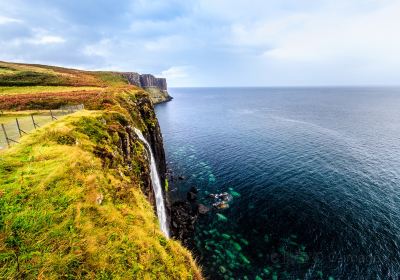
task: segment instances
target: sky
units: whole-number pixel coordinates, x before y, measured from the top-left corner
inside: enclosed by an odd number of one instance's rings
[[[91,70],[131,71],[152,74],[167,78],[169,86],[329,86],[364,85],[400,85],[400,0],[187,0],[121,0],[117,1],[93,0],[0,0],[0,60],[18,62],[49,64]]]

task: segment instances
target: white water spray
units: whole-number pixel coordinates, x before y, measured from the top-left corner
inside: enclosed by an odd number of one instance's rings
[[[163,197],[162,188],[154,156],[150,145],[144,137],[142,133],[138,128],[134,128],[135,132],[139,138],[147,147],[150,154],[150,172],[152,185],[154,193],[156,200],[156,206],[157,214],[162,232],[164,233],[166,237],[169,237],[169,232],[167,222],[166,211]]]

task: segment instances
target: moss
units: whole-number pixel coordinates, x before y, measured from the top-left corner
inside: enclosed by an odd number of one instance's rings
[[[109,140],[110,136],[107,132],[105,122],[105,120],[101,118],[94,118],[82,117],[75,123],[73,124],[76,126],[76,130],[88,136],[89,136],[90,139],[96,143],[100,143],[100,142]]]

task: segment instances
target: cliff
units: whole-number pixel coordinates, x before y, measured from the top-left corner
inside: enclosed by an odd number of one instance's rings
[[[140,74],[133,72],[124,72],[120,73],[123,77],[127,79],[130,84],[143,88],[148,91],[152,100],[154,104],[170,101],[172,98],[168,93],[167,87],[167,83],[165,78],[157,78],[150,74]]]
[[[0,279],[56,279],[60,278],[85,279],[202,279],[200,271],[189,252],[175,240],[165,238],[160,230],[155,213],[148,154],[143,144],[134,132],[134,127],[141,130],[152,147],[160,174],[165,174],[165,159],[162,136],[149,94],[141,88],[128,84],[122,76],[109,72],[88,72],[47,66],[0,63],[0,84],[14,85],[0,87],[0,106],[2,110],[55,109],[62,105],[84,104],[87,109],[58,119],[21,138],[19,143],[1,153],[0,168]]]

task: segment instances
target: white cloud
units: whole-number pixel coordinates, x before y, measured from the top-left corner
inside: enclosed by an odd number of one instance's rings
[[[39,36],[29,40],[30,43],[38,45],[42,45],[57,44],[64,43],[65,41],[65,39],[59,36],[43,35],[44,36]]]
[[[0,25],[4,24],[13,23],[21,23],[24,21],[14,18],[7,17],[3,16],[0,16]]]
[[[84,47],[83,53],[89,56],[100,56],[105,57],[110,54],[112,47],[112,43],[111,39],[103,39],[98,42],[97,43],[88,45]]]
[[[151,52],[157,52],[166,51],[164,52],[172,51],[176,51],[179,49],[183,49],[187,46],[187,42],[189,38],[185,38],[181,36],[177,35],[172,35],[170,36],[164,36],[153,39],[148,40],[144,40],[143,45],[144,49]]]
[[[318,10],[306,12],[290,13],[278,19],[271,20],[267,19],[248,23],[238,23],[232,25],[232,41],[233,45],[259,47],[264,48],[264,58],[292,63],[300,62],[319,63],[343,60],[366,63],[391,63],[396,60],[400,63],[398,52],[400,48],[400,38],[397,30],[400,25],[400,2],[391,1],[379,9],[375,9],[359,12],[349,12],[347,7],[327,5]]]
[[[188,77],[188,75],[187,71],[188,71],[190,67],[186,66],[173,66],[161,72],[160,76],[168,79],[175,80],[183,78]]]
[[[397,73],[400,66],[400,38],[397,33],[400,25],[400,0],[307,0],[303,1],[291,0],[231,0],[174,0],[170,2],[161,0],[151,1],[138,0],[130,1],[131,5],[118,7],[111,3],[103,3],[116,8],[110,17],[104,18],[104,8],[94,9],[88,18],[84,3],[67,4],[46,0],[33,3],[27,0],[17,0],[16,4],[10,4],[0,8],[0,50],[3,59],[66,65],[75,64],[91,69],[108,68],[146,73],[160,73],[168,78],[168,82],[177,86],[260,85],[377,84],[399,84]]]

